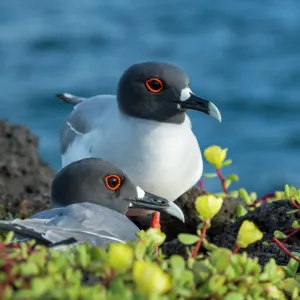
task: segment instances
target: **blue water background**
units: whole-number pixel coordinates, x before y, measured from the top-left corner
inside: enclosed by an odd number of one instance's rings
[[[57,170],[60,166],[59,145],[59,130],[64,119],[72,107],[62,103],[53,96],[58,92],[67,92],[87,96],[104,93],[115,93],[119,75],[132,63],[143,61],[158,60],[176,64],[186,70],[190,77],[193,92],[212,101],[220,108],[223,118],[222,124],[200,113],[190,113],[195,131],[202,149],[212,144],[230,148],[228,154],[233,160],[233,165],[224,170],[225,175],[235,172],[240,176],[240,181],[231,187],[243,187],[263,193],[283,187],[284,182],[300,186],[300,1],[270,1],[254,0],[250,1],[228,0],[211,1],[155,0],[150,1],[132,0],[112,0],[108,1],[94,0],[50,0],[0,0],[0,118],[7,118],[16,123],[26,124],[40,139],[40,153]],[[217,180],[209,179],[206,183],[206,188],[217,191],[219,187]],[[211,172],[212,168],[205,164],[205,172]]]

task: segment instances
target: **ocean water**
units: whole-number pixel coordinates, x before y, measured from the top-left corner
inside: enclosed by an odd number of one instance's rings
[[[73,107],[59,101],[54,95],[61,92],[68,92],[84,96],[115,92],[119,76],[127,67],[136,62],[158,60],[176,64],[185,70],[190,76],[192,90],[200,96],[211,100],[219,107],[224,121],[220,124],[214,119],[200,113],[190,112],[194,130],[202,149],[212,144],[228,147],[228,156],[233,159],[233,165],[224,169],[224,174],[237,173],[241,180],[231,188],[244,187],[262,194],[282,187],[286,183],[300,186],[300,5],[298,1],[265,1],[257,0],[247,1],[229,0],[201,1],[167,0],[163,1],[115,0],[108,1],[90,0],[54,0],[50,1],[32,0],[0,1],[0,118],[7,118],[13,122],[27,125],[40,139],[40,150],[42,157],[56,169],[60,168],[59,141],[59,130],[64,119]],[[216,191],[220,189],[218,180],[208,179],[205,184],[208,189]],[[205,165],[205,172],[213,171],[210,166]]]

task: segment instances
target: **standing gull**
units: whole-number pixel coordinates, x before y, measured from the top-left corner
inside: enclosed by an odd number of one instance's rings
[[[188,76],[178,67],[166,63],[152,62],[134,64],[126,70],[121,77],[118,84],[117,95],[100,95],[89,98],[83,98],[66,93],[57,95],[60,99],[76,105],[63,126],[61,134],[61,152],[62,166],[86,157],[101,157],[113,163],[124,171],[143,189],[172,201],[176,199],[197,183],[202,174],[203,168],[202,155],[196,138],[192,131],[191,122],[186,113],[187,110],[196,110],[212,116],[221,121],[221,115],[216,106],[211,102],[196,96],[190,89]],[[129,215],[140,215],[142,211],[131,211]],[[155,217],[159,219],[159,213]]]
[[[57,175],[52,184],[51,196],[53,208],[36,214],[29,218],[24,220],[17,219],[8,221],[0,221],[0,230],[13,231],[17,233],[20,239],[32,238],[44,244],[51,246],[59,244],[88,242],[93,245],[105,245],[109,242],[123,242],[135,239],[139,230],[124,214],[129,210],[134,208],[147,209],[166,212],[184,221],[183,213],[177,205],[165,199],[146,192],[134,184],[125,173],[111,164],[99,158],[89,158],[74,162],[62,169]]]

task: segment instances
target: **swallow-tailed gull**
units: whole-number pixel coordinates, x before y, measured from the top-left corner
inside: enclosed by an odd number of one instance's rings
[[[220,112],[212,102],[198,97],[191,91],[189,79],[185,72],[175,66],[166,63],[154,62],[133,64],[124,72],[119,81],[116,95],[99,95],[89,98],[83,98],[67,93],[56,95],[61,99],[76,105],[64,124],[61,133],[61,153],[62,167],[74,161],[88,157],[101,157],[111,162],[123,170],[143,189],[172,201],[176,199],[198,182],[202,174],[203,168],[202,157],[198,142],[192,130],[191,122],[186,113],[187,110],[200,111],[221,121]],[[142,214],[142,211],[130,211],[130,215]]]
[[[20,241],[30,237],[50,246],[68,243],[73,244],[87,242],[93,245],[105,245],[109,242],[123,242],[135,239],[139,230],[124,214],[130,209],[137,208],[164,211],[184,221],[183,213],[177,205],[165,199],[146,192],[134,184],[125,173],[110,163],[98,158],[87,158],[70,164],[61,170],[53,181],[51,190],[52,204],[54,208],[38,213],[27,219],[23,220],[18,219],[7,221],[0,221],[0,230],[13,231],[17,233]]]

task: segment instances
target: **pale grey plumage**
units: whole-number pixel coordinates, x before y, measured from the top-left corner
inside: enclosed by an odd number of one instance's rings
[[[139,229],[126,216],[108,208],[98,205],[90,203],[79,203],[60,208],[56,208],[41,212],[34,215],[28,219],[23,220],[19,219],[8,221],[0,221],[0,229],[12,230],[15,228],[23,228],[23,233],[26,237],[38,239],[38,235],[30,236],[30,231],[33,231],[41,237],[49,242],[49,245],[73,238],[78,243],[86,242],[92,245],[97,245],[104,246],[109,242],[124,242],[127,240],[134,240]],[[26,228],[26,234],[24,234]]]
[[[88,133],[95,126],[99,123],[99,115],[105,114],[108,109],[111,109],[111,105],[114,105],[115,101],[114,97],[110,95],[103,95],[98,101],[97,97],[92,97],[88,99],[82,98],[80,97],[81,101],[75,104],[80,104],[83,100],[85,105],[75,106],[72,113],[68,117],[64,123],[62,129],[60,139],[60,148],[62,155],[66,152],[69,146],[73,143],[75,138],[81,135]],[[61,99],[65,97],[64,95],[61,95]],[[90,117],[86,118],[87,114]],[[72,100],[70,103],[74,103]]]

